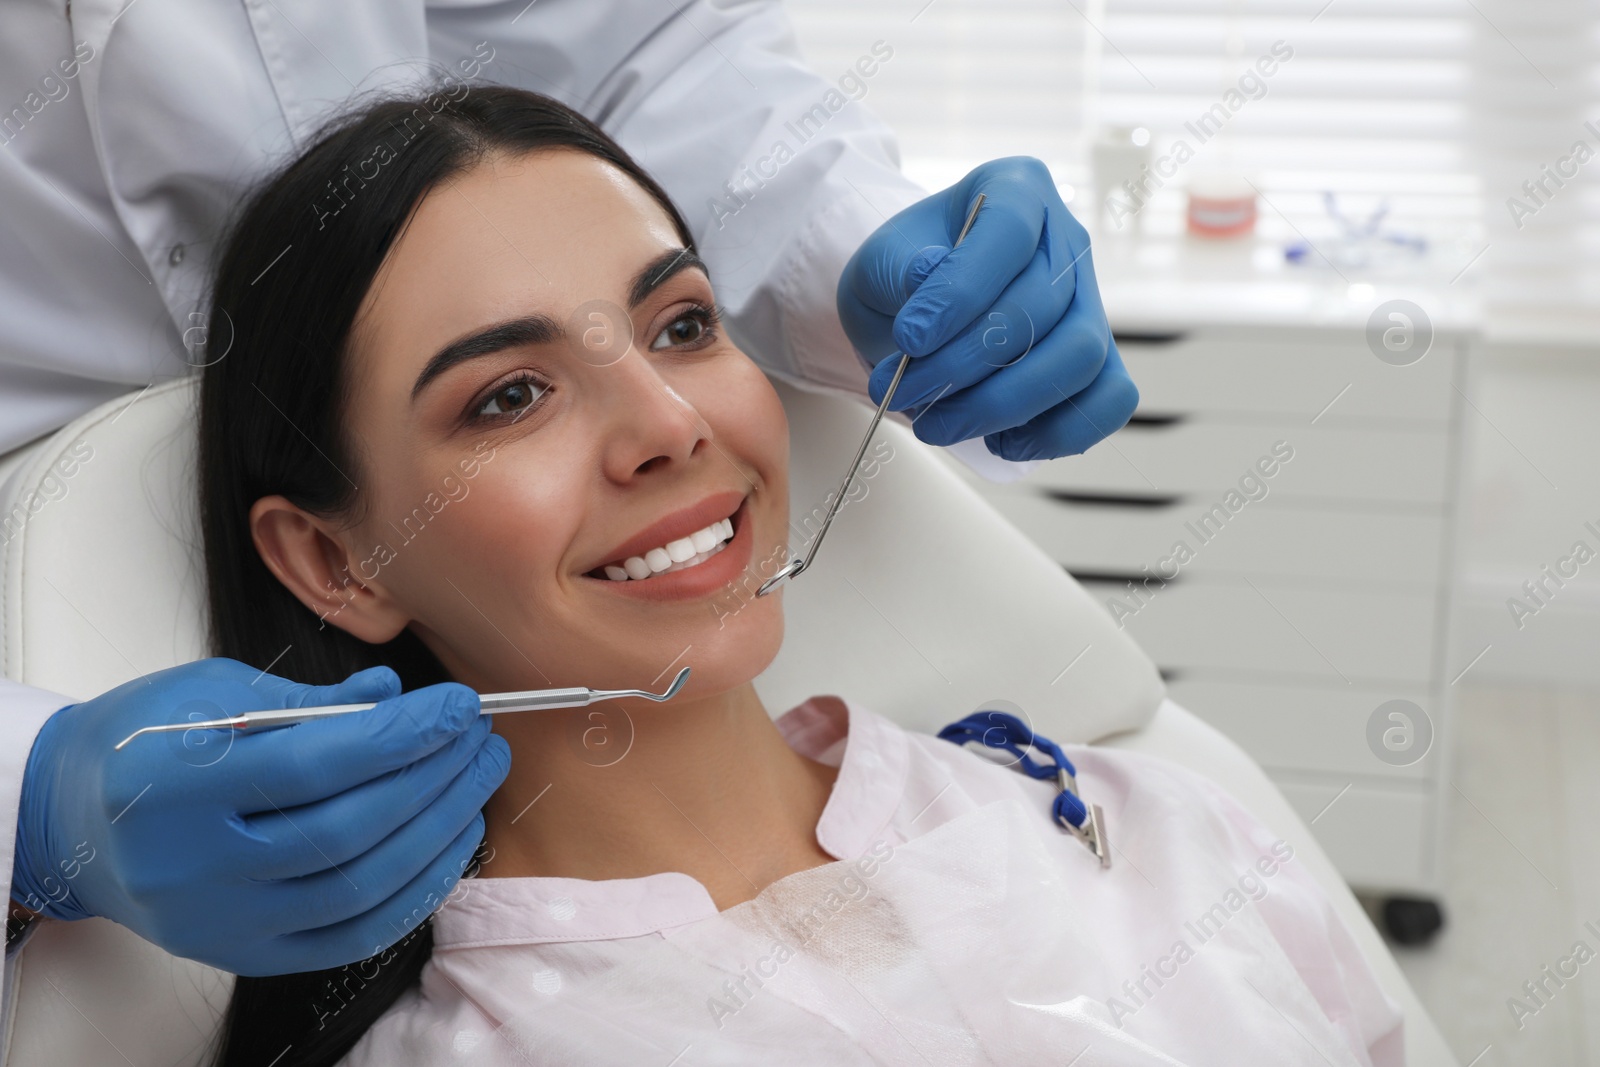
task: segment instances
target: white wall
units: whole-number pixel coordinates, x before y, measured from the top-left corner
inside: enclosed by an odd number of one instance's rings
[[[1600,688],[1600,557],[1587,564],[1518,629],[1505,601],[1521,594],[1522,583],[1541,578],[1541,568],[1569,554],[1579,539],[1600,553],[1600,536],[1584,528],[1587,521],[1600,530],[1600,351],[1500,344],[1487,346],[1477,367],[1466,429],[1467,450],[1452,677],[1487,647],[1488,651],[1466,675],[1472,682],[1513,681]]]

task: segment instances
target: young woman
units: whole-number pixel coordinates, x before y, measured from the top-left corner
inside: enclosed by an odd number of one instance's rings
[[[774,721],[751,686],[784,637],[781,593],[727,611],[725,592],[787,540],[787,423],[769,381],[721,330],[709,280],[684,221],[660,187],[598,128],[550,98],[479,86],[458,94],[374,104],[328,131],[246,204],[219,260],[212,320],[231,324],[232,347],[204,371],[201,420],[202,503],[215,652],[316,683],[387,665],[409,686],[459,683],[482,692],[571,685],[659,690],[685,664],[694,672],[676,699],[495,717],[512,769],[484,812],[479,865],[390,949],[334,972],[237,980],[218,1062],[225,1064],[1071,1063],[1401,1064],[1401,1022],[1337,917],[1287,847],[1206,781],[1148,756],[1072,747],[1081,784],[1105,809],[1119,857],[1108,871],[1049,815],[1055,789],[964,747],[906,732],[845,698],[819,695]]]

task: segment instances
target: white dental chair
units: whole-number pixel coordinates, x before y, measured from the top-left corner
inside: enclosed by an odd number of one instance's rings
[[[781,655],[756,686],[775,715],[817,692],[844,693],[914,729],[932,731],[998,698],[1023,708],[1040,732],[1059,741],[1098,741],[1166,756],[1219,782],[1295,848],[1352,930],[1383,986],[1404,1007],[1408,1062],[1415,1067],[1448,1067],[1457,1063],[1354,897],[1286,800],[1238,747],[1168,699],[1153,664],[1076,582],[991,508],[902,426],[886,419],[878,434],[895,452],[867,482],[867,496],[846,504],[812,570],[786,587],[787,639]],[[85,441],[93,452],[0,550],[0,669],[17,681],[85,698],[144,673],[205,656],[200,538],[193,499],[193,381],[186,379],[113,400],[29,449],[0,493],[0,516],[39,489],[60,456]],[[231,989],[230,975],[166,953],[111,922],[44,922],[20,953],[13,990],[14,1024],[3,1062],[24,1067],[124,1064],[169,1067],[200,1062]],[[792,431],[792,516],[797,529],[834,488],[868,421],[869,411],[857,402],[779,385]]]

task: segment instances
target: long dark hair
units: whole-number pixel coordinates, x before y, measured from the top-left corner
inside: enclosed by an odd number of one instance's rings
[[[375,664],[392,667],[408,689],[449,679],[441,664],[410,631],[383,645],[370,645],[319,619],[278,582],[255,551],[247,515],[256,499],[277,493],[316,515],[348,518],[361,506],[359,456],[341,427],[347,398],[346,351],[353,320],[385,256],[421,199],[438,183],[492,155],[567,146],[592,154],[628,173],[670,215],[685,246],[694,249],[688,226],[666,192],[597,125],[554,99],[525,90],[457,83],[422,96],[374,101],[324,127],[308,149],[246,199],[231,225],[216,263],[200,395],[199,486],[212,651],[302,682],[328,685]],[[430,921],[384,952],[341,968],[272,977],[238,977],[219,1040],[220,1067],[322,1065],[337,1062],[418,977],[433,949]]]

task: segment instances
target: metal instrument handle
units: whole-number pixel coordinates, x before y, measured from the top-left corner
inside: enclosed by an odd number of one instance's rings
[[[756,593],[757,598],[766,596],[785,580],[790,580],[809,568],[844,499],[847,492],[859,469],[862,459],[889,404],[892,400],[912,357],[902,352],[892,380],[876,410],[869,426],[838,490],[833,496],[832,501],[816,535],[803,558],[798,556],[761,584]],[[952,251],[961,244],[974,222],[987,194],[981,193],[975,198],[960,232],[952,245]]]

